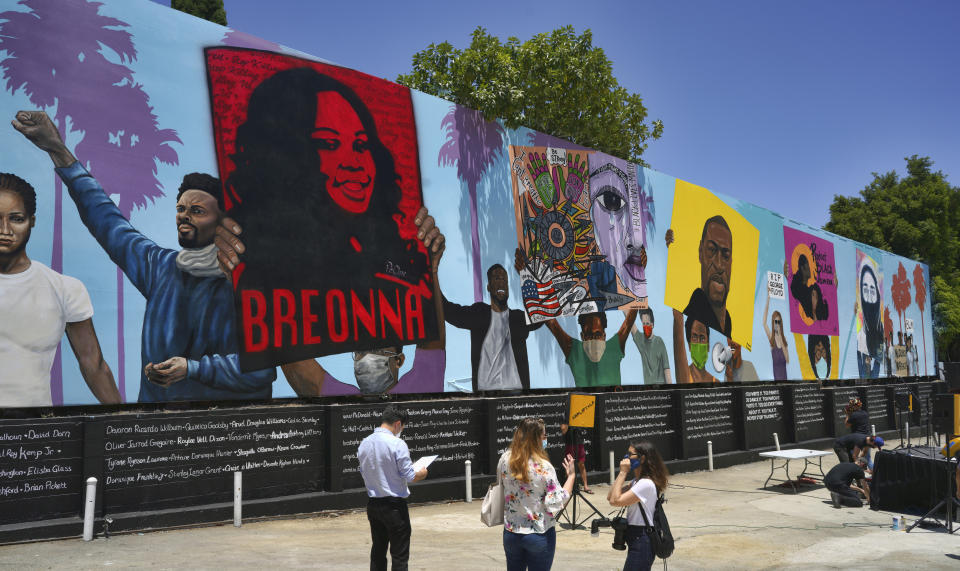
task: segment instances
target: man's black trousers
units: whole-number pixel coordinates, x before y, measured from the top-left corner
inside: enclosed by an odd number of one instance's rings
[[[857,492],[847,485],[826,485],[827,489],[832,492],[837,492],[840,496],[840,501],[842,505],[849,507],[863,507],[863,502]]]
[[[371,529],[372,541],[370,571],[387,571],[387,566],[386,554],[389,546],[393,571],[406,571],[408,566],[411,529],[407,503],[405,498],[370,498],[367,507],[367,514]]]
[[[836,447],[835,445],[834,450],[838,458],[841,463],[846,462],[853,462],[852,454],[852,450],[844,447]]]

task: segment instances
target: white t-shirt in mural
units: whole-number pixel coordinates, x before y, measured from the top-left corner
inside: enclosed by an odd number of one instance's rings
[[[491,321],[489,329],[483,343],[478,373],[478,390],[506,390],[522,388],[520,379],[512,348],[509,321],[509,310],[500,312],[491,310]]]
[[[83,321],[93,316],[93,309],[88,293],[83,283],[74,278],[57,273],[39,262],[31,261],[30,267],[23,272],[15,274],[0,274],[0,407],[50,406],[52,402],[50,387],[50,373],[57,347],[63,335],[66,323]]]

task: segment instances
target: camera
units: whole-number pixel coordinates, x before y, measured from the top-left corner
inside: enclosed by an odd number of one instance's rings
[[[609,527],[611,523],[609,519],[605,518],[600,519],[596,519],[592,520],[591,525],[591,537],[599,537],[599,527]]]
[[[626,542],[626,534],[628,523],[626,518],[618,516],[612,519],[604,518],[594,519],[591,523],[591,535],[594,537],[599,537],[599,527],[611,527],[614,531],[614,540],[612,544],[613,549],[622,551],[627,549]]]
[[[626,533],[628,525],[627,519],[623,517],[615,517],[611,522],[611,526],[614,530],[614,540],[612,544],[613,549],[622,551],[627,549],[626,542]]]

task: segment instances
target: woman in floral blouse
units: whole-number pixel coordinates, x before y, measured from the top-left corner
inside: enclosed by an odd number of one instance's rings
[[[504,524],[503,541],[508,571],[532,571],[549,570],[552,565],[556,543],[555,519],[571,496],[575,477],[573,458],[568,454],[562,463],[567,477],[562,487],[544,449],[546,444],[545,424],[542,419],[524,418],[516,428],[510,448],[501,456],[498,465],[498,478],[502,481],[504,494]]]

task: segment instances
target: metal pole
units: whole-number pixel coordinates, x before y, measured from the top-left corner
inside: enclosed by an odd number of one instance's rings
[[[242,471],[234,471],[234,526],[239,528],[242,524]]]
[[[780,442],[779,441],[778,435],[775,431],[773,434],[773,438],[776,450],[779,451],[781,450]]]
[[[714,471],[713,452],[713,448],[712,441],[707,441],[708,465],[708,471]]]
[[[472,495],[472,464],[470,460],[465,460],[465,503],[471,503],[473,498]]]
[[[905,429],[907,445],[909,446],[911,441],[910,438],[910,426],[909,422],[905,422]]]
[[[873,425],[871,425],[871,434],[874,436],[876,436],[876,429],[875,424]]]
[[[97,478],[91,477],[86,480],[86,491],[84,513],[83,536],[83,541],[91,541],[93,537],[94,514],[95,508]]]
[[[609,453],[609,469],[610,485],[613,486],[615,479],[616,468],[614,463],[615,459],[615,455],[612,449]]]

